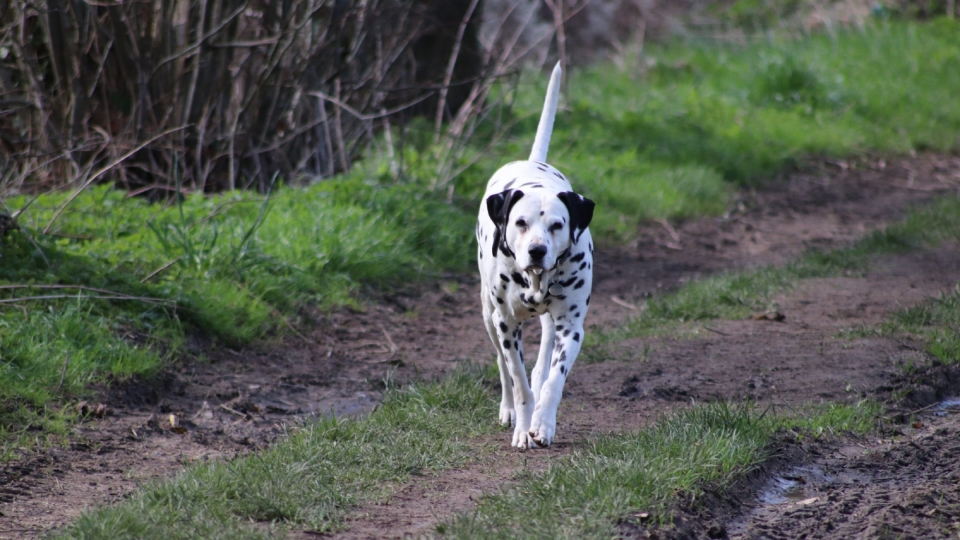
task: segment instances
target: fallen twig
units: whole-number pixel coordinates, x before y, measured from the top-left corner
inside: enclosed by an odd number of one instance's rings
[[[149,275],[139,281],[142,283],[145,283],[155,276],[173,265],[182,259],[182,256],[181,256],[165,264],[159,268],[150,273]]]
[[[391,359],[399,350],[399,348],[392,339],[385,328],[385,327],[381,326],[382,331],[389,344],[390,352]]]
[[[627,302],[621,299],[615,295],[613,295],[609,298],[616,304],[626,308],[634,311],[638,311],[640,309],[635,305]]]
[[[681,241],[680,236],[674,228],[670,224],[666,219],[655,219],[654,221],[662,225],[668,232],[673,240],[678,243]]]
[[[220,404],[219,407],[224,410],[235,415],[241,416],[242,418],[247,419],[251,418],[251,415],[236,410],[224,404]]]

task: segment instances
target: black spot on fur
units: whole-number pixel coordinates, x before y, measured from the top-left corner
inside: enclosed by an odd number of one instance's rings
[[[566,375],[566,369],[564,365],[560,365],[559,371],[560,369],[561,374]]]
[[[578,307],[576,304],[574,304],[569,307],[569,311],[573,311],[579,308]]]
[[[568,297],[565,295],[557,295],[555,298],[559,300],[564,300]]]
[[[527,283],[523,276],[518,272],[514,272],[511,276],[514,282],[525,287],[527,286]]]
[[[566,337],[570,335],[571,331],[568,329],[563,332],[563,337]]]
[[[575,276],[561,282],[559,282],[560,286],[564,287],[564,288],[568,287],[573,284],[576,280]]]
[[[552,304],[552,299],[547,299],[545,303],[548,306]]]
[[[499,274],[499,278],[500,277],[502,281],[507,282],[511,281],[510,280],[507,276],[503,274]]]
[[[537,168],[541,171],[546,172],[546,169],[542,167],[538,166]]]
[[[507,332],[508,328],[508,327],[505,322],[500,321],[502,322],[499,323],[499,327],[502,332]]]
[[[580,335],[579,333],[575,333],[573,337],[574,340],[578,342],[580,341]]]
[[[563,175],[558,172],[554,172],[553,174],[559,178],[562,179],[564,179]]]
[[[591,299],[591,295],[588,295],[587,299],[586,300],[586,305],[589,306],[590,304]]]
[[[578,312],[573,315],[574,318],[578,318],[580,317],[580,313]]]
[[[574,285],[574,289],[576,290],[579,289],[583,287],[585,283],[585,280],[581,279]]]
[[[514,344],[514,348],[515,350],[519,350],[520,341],[515,341]]]
[[[564,273],[565,272],[561,271],[558,273],[558,277],[564,275]]]
[[[544,215],[544,211],[540,211],[540,215],[542,216]]]
[[[592,254],[594,252],[594,248],[592,242],[588,244],[589,250]]]
[[[499,297],[497,297],[497,300],[498,304],[504,304],[504,302],[503,298]]]
[[[565,328],[563,327],[565,326],[557,324],[559,325],[556,325],[556,331],[561,331]]]
[[[582,262],[578,270],[582,270],[587,266],[587,262]]]
[[[506,339],[504,339],[502,344],[505,349],[509,349],[511,347],[511,343],[510,340]]]
[[[565,351],[560,351],[560,352],[554,359],[551,365],[564,364],[566,359],[566,355]]]
[[[585,256],[585,252],[581,252],[571,258],[569,262],[578,262],[582,260],[583,260],[584,256]]]
[[[535,313],[537,311],[536,309],[532,307],[528,307],[528,311],[531,313]]]
[[[504,186],[504,191],[511,189],[511,188],[515,182],[516,182],[517,178],[515,178],[511,180]]]

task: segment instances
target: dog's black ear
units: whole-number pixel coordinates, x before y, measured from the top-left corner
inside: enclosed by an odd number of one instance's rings
[[[495,226],[494,236],[492,246],[493,256],[496,257],[498,248],[506,255],[510,257],[516,256],[506,243],[506,228],[508,223],[509,215],[513,207],[525,194],[519,190],[509,189],[502,192],[490,196],[486,199],[486,203],[488,214]]]
[[[574,192],[562,192],[558,194],[558,198],[563,202],[567,209],[570,217],[570,228],[571,240],[573,244],[577,243],[582,233],[589,225],[592,219],[595,206],[593,201]]]

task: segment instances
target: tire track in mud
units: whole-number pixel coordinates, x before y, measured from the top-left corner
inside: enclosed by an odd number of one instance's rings
[[[30,454],[0,468],[0,537],[15,529],[17,537],[34,537],[75,517],[86,507],[117,501],[148,479],[167,476],[196,461],[231,458],[264,447],[283,435],[283,426],[317,414],[365,412],[377,404],[385,375],[401,382],[442,376],[463,362],[489,361],[492,351],[482,328],[474,276],[445,276],[433,285],[399,290],[368,304],[362,312],[304,313],[305,339],[284,336],[283,343],[232,351],[196,341],[191,347],[210,361],[179,366],[156,384],[139,383],[108,390],[103,398],[116,414],[77,427],[79,445]],[[888,382],[899,360],[917,352],[889,339],[837,340],[836,333],[841,327],[879,321],[887,311],[947,288],[958,273],[952,251],[910,255],[873,270],[866,277],[813,280],[779,301],[787,322],[718,321],[710,334],[691,339],[633,340],[620,345],[627,351],[646,351],[644,359],[576,365],[561,406],[556,446],[522,454],[510,450],[507,431],[477,444],[484,446],[476,463],[433,477],[417,477],[398,487],[393,499],[359,508],[342,536],[356,538],[429,534],[435,521],[471,508],[473,494],[497,489],[525,466],[537,471],[596,433],[638,428],[668,409],[685,406],[691,399],[744,398],[770,402],[853,399]],[[943,194],[957,193],[960,159],[926,155],[902,160],[863,160],[837,168],[792,173],[763,189],[741,193],[728,216],[677,223],[672,230],[658,224],[643,227],[634,244],[598,250],[595,290],[588,325],[614,324],[635,313],[625,305],[639,305],[647,296],[718,271],[782,263],[811,248],[837,248],[902,217],[906,210]],[[185,421],[186,432],[176,434],[163,424],[170,413]],[[530,327],[528,341],[534,354],[537,330]]]

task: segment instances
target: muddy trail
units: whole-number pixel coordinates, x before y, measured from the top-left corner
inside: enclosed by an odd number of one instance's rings
[[[300,334],[241,350],[216,347],[198,338],[190,345],[193,357],[153,380],[104,389],[100,398],[112,414],[80,423],[69,447],[22,451],[18,460],[0,465],[0,538],[34,538],[73,519],[87,507],[117,502],[148,480],[169,476],[196,462],[227,459],[263,448],[283,436],[285,428],[321,414],[354,415],[374,409],[387,376],[400,383],[440,377],[464,363],[490,362],[493,356],[481,322],[476,275],[457,275],[368,299],[363,311],[303,312]],[[944,367],[928,380],[904,380],[901,364],[928,360],[915,343],[882,337],[846,339],[837,336],[842,329],[881,322],[890,311],[954,287],[960,274],[960,250],[948,247],[888,257],[874,263],[866,275],[808,280],[776,300],[784,321],[716,321],[693,337],[630,340],[616,345],[616,360],[577,364],[564,392],[555,446],[521,454],[510,449],[507,431],[478,442],[478,459],[466,467],[399,486],[391,499],[357,509],[340,538],[377,538],[430,534],[437,521],[470,508],[477,496],[510,482],[522,467],[539,469],[574,450],[593,434],[638,428],[670,409],[687,406],[692,400],[741,399],[788,405],[822,400],[845,401],[912,390],[917,409],[960,391],[957,377]],[[842,247],[941,195],[960,193],[960,158],[923,155],[905,159],[818,163],[770,182],[767,188],[741,192],[725,217],[644,225],[636,242],[626,246],[598,245],[595,284],[587,328],[620,323],[633,315],[647,297],[719,271],[783,263],[807,250]],[[878,522],[909,527],[893,536],[926,537],[955,522],[934,498],[955,509],[960,493],[953,471],[956,422],[951,409],[928,408],[920,424],[879,440],[834,442],[821,447],[785,440],[773,454],[784,457],[720,504],[716,515],[678,506],[679,527],[668,530],[624,529],[624,536],[700,537],[791,538],[808,534],[821,538],[879,537]],[[539,329],[528,327],[529,355],[535,355]],[[776,493],[795,487],[804,478],[801,498]]]

